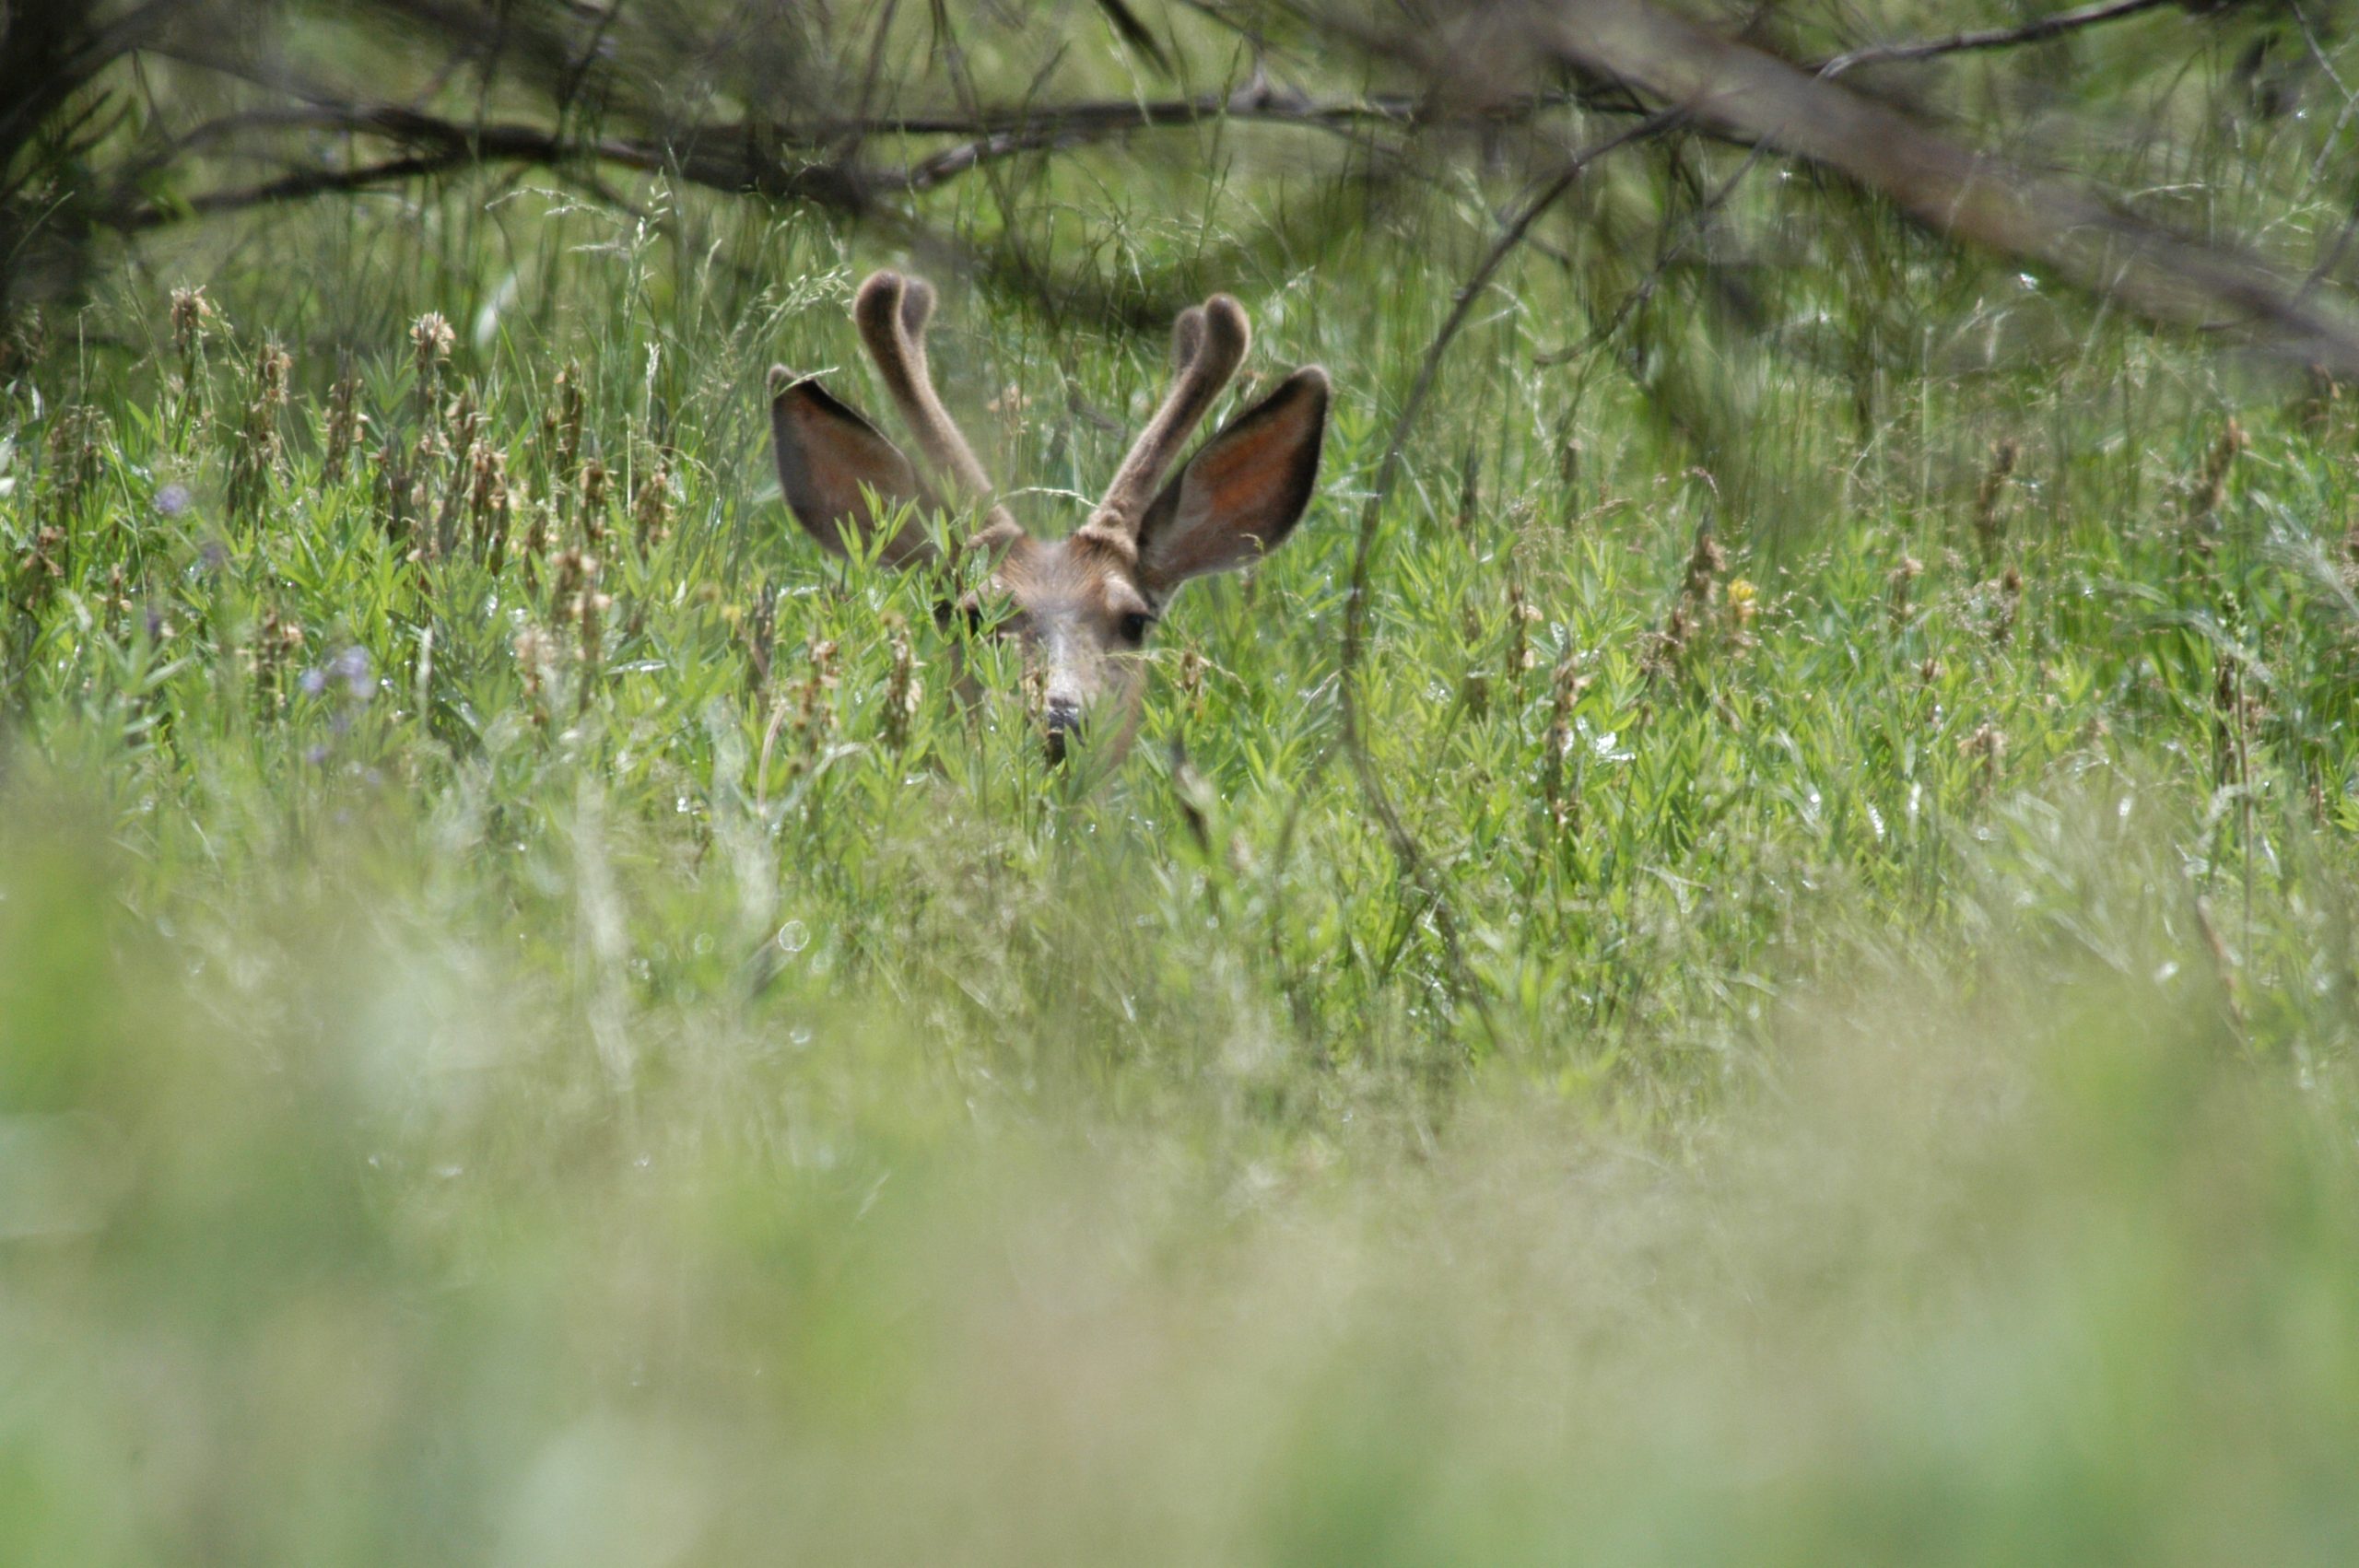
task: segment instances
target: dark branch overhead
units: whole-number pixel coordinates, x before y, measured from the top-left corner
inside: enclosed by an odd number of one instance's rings
[[[2048,41],[2095,27],[2182,4],[2184,0],[2103,0],[2097,4],[2058,13],[2013,27],[1963,31],[1937,38],[1862,46],[1830,58],[1813,67],[1817,75],[1830,77],[1863,66],[1922,60],[1959,53],[1999,51]]]
[[[220,187],[185,199],[186,212],[201,215],[370,187],[484,163],[609,165],[651,174],[666,174],[722,192],[761,194],[857,213],[877,199],[924,193],[996,158],[1100,144],[1139,132],[1194,127],[1218,120],[1347,134],[1365,125],[1408,131],[1446,123],[1513,124],[1579,101],[1571,93],[1533,94],[1476,113],[1450,116],[1403,94],[1331,102],[1291,99],[1267,93],[1131,102],[1093,101],[953,114],[826,121],[802,125],[742,123],[678,126],[666,140],[573,136],[513,122],[467,123],[393,104],[314,102],[232,113],[200,123],[175,138],[180,153],[230,149],[261,137],[299,130],[344,133],[417,149],[408,155],[331,170],[307,170],[258,184]],[[829,150],[890,137],[945,137],[963,138],[900,166],[828,158]],[[181,213],[150,203],[105,209],[100,221],[127,231],[174,222]]]
[[[1872,66],[2026,48],[2148,16],[2199,50],[2220,19],[2181,0],[2102,0],[2013,24],[1858,44],[1808,62],[1710,29],[1652,0],[1451,0],[1416,10],[1316,0],[1245,0],[1220,6],[1098,0],[1079,27],[1050,37],[1028,13],[987,22],[947,6],[852,11],[780,0],[721,8],[523,0],[490,6],[439,0],[121,0],[115,5],[13,0],[0,42],[0,298],[70,289],[92,241],[196,219],[447,177],[478,166],[547,168],[597,193],[614,171],[865,219],[910,220],[928,193],[978,173],[1003,209],[1034,162],[1157,135],[1172,141],[1242,125],[1330,137],[1321,170],[1339,181],[1435,177],[1476,157],[1491,170],[1534,181],[1602,130],[1678,110],[1682,142],[1706,136],[1804,164],[1891,201],[1939,233],[2044,267],[2161,321],[2243,323],[2254,338],[2334,366],[2359,365],[2359,336],[2324,278],[2296,287],[2232,246],[2191,239],[2134,216],[2095,186],[2011,168],[1919,120],[1905,103],[1854,95],[1832,80]],[[1141,68],[1172,86],[1152,97],[1053,93],[1059,70],[1084,55],[1117,75]],[[1039,63],[979,75],[958,29],[989,27],[1039,52]],[[154,110],[134,85],[133,65],[181,73],[207,113]],[[294,21],[346,40],[358,64],[324,80],[334,51],[289,58],[280,41]],[[887,48],[895,15],[930,40],[925,52]],[[1010,274],[1042,287],[1046,275],[1008,240]]]

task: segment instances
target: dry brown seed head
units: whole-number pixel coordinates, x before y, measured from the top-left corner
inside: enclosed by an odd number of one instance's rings
[[[671,517],[671,505],[668,464],[660,462],[641,482],[634,497],[632,507],[635,532],[640,548],[644,551],[662,542],[669,534]]]
[[[916,673],[919,664],[906,629],[895,629],[888,642],[890,661],[885,696],[885,733],[888,743],[898,748],[907,742],[909,722],[918,710],[922,690]]]
[[[171,291],[169,316],[176,350],[184,361],[194,357],[216,314],[202,287],[177,287]]]
[[[1568,657],[1555,671],[1552,681],[1552,716],[1554,723],[1569,736],[1572,715],[1581,696],[1592,683],[1592,677],[1577,673],[1572,658]]]
[[[581,471],[581,495],[582,509],[582,523],[585,539],[593,546],[603,544],[605,530],[604,509],[608,494],[609,475],[603,462],[593,458],[585,462]]]
[[[436,377],[440,366],[446,361],[455,344],[455,333],[447,320],[439,312],[430,311],[417,319],[410,331],[416,369],[421,383],[430,383]]]
[[[339,378],[331,391],[322,474],[326,483],[339,483],[345,477],[352,452],[359,439],[366,420],[358,406],[358,384],[356,379],[347,375]]]
[[[288,403],[289,380],[291,373],[291,356],[283,346],[274,342],[266,342],[258,352],[256,364],[257,402],[272,408],[283,407]]]
[[[553,416],[557,478],[569,484],[578,474],[586,414],[585,399],[581,386],[585,373],[578,361],[569,361],[557,375],[554,389],[557,398]]]
[[[1899,565],[1894,568],[1889,577],[1890,591],[1890,615],[1895,626],[1907,617],[1909,611],[1913,583],[1925,572],[1924,563],[1914,557],[1904,556]]]
[[[2238,420],[2231,416],[2205,459],[2195,494],[2195,511],[2199,518],[2208,518],[2216,513],[2224,499],[2226,481],[2237,457],[2248,446],[2248,439]]]
[[[476,407],[471,388],[463,385],[443,411],[443,440],[447,450],[458,453],[466,452],[479,438],[488,420]]]
[[[1974,518],[1975,530],[1986,552],[1996,548],[2003,520],[2001,505],[2006,483],[2018,461],[2020,446],[2012,437],[1994,443],[1989,464],[1977,490]]]
[[[1709,603],[1711,585],[1726,568],[1726,553],[1708,531],[1699,534],[1685,568],[1683,588],[1684,594],[1701,604]]]

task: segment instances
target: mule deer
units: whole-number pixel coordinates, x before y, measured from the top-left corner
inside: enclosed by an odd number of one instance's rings
[[[1327,412],[1328,377],[1317,366],[1298,369],[1198,450],[1167,484],[1162,476],[1246,356],[1250,333],[1243,309],[1226,294],[1182,311],[1173,329],[1173,383],[1086,520],[1064,539],[1047,543],[1026,531],[1000,501],[972,449],[945,412],[931,382],[923,342],[935,295],[923,280],[880,270],[860,286],[852,310],[858,330],[943,496],[874,426],[809,377],[772,369],[772,434],[782,494],[798,523],[824,547],[840,556],[850,536],[888,567],[931,562],[937,550],[909,512],[954,499],[981,507],[982,524],[965,547],[990,551],[994,564],[985,587],[958,606],[980,630],[1019,638],[1049,759],[1056,764],[1097,711],[1120,713],[1112,755],[1120,755],[1135,731],[1144,683],[1144,644],[1172,594],[1188,579],[1245,566],[1283,542],[1299,521],[1314,488]]]

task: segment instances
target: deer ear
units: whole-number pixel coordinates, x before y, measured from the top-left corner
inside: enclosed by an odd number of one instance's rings
[[[773,442],[781,491],[797,522],[826,550],[842,556],[846,533],[867,541],[907,503],[931,500],[908,458],[864,417],[828,393],[812,378],[793,379],[781,369],[771,371]],[[930,559],[935,552],[912,519],[883,544],[879,558],[889,567]],[[873,512],[863,486],[886,511]]]
[[[1139,530],[1141,574],[1149,591],[1163,593],[1188,579],[1245,566],[1281,544],[1300,520],[1315,487],[1329,398],[1329,380],[1321,369],[1299,369],[1262,401],[1229,424],[1193,455],[1146,511]]]

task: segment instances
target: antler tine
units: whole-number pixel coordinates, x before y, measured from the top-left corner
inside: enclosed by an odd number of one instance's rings
[[[976,498],[987,498],[994,488],[974,452],[944,407],[932,383],[922,338],[934,304],[934,290],[925,281],[883,269],[867,277],[856,294],[853,310],[856,324],[892,398],[933,468],[959,490]],[[990,523],[1013,522],[1002,507],[991,507]]]
[[[1250,328],[1242,308],[1230,295],[1219,294],[1180,315],[1173,331],[1174,381],[1172,388],[1121,463],[1088,526],[1133,536],[1159,483],[1181,447],[1240,365],[1250,343]]]
[[[1202,306],[1191,306],[1182,310],[1173,326],[1171,372],[1175,378],[1182,375],[1200,352],[1203,341],[1205,311]]]

